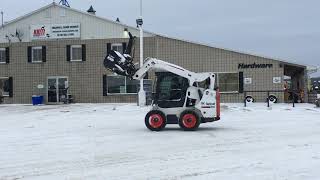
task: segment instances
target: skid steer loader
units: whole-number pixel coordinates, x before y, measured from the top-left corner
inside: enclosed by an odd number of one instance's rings
[[[212,122],[220,120],[220,94],[218,88],[215,88],[215,73],[197,73],[189,71],[179,66],[154,58],[147,58],[141,68],[137,68],[133,62],[133,57],[135,37],[133,37],[129,32],[130,39],[124,54],[116,51],[111,51],[104,60],[104,66],[114,73],[131,78],[131,79],[140,80],[151,70],[155,70],[156,80],[152,108],[150,112],[148,112],[145,118],[145,126],[152,131],[161,131],[168,124],[178,124],[182,129],[187,131],[196,130],[202,122],[203,123]]]

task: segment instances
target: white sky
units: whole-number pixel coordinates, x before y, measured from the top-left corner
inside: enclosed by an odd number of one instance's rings
[[[320,13],[319,9],[320,5],[320,1],[316,0],[303,1],[299,0],[197,0],[143,0],[143,14],[145,22],[145,29],[157,33],[190,40],[210,44],[214,46],[227,48],[262,55],[284,59],[293,62],[320,66],[320,26],[319,21]],[[135,25],[135,20],[139,15],[139,0],[69,0],[70,5],[74,8],[85,11],[93,4],[98,16],[113,19],[119,17],[122,22],[131,25]],[[8,21],[46,5],[52,2],[52,0],[40,0],[36,1],[16,0],[0,0],[0,10],[4,11],[5,15],[5,21]]]

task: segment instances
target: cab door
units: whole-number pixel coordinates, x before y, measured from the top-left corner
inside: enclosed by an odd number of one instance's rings
[[[185,103],[186,93],[189,84],[187,79],[179,76],[172,73],[167,72],[163,72],[159,73],[160,72],[156,73],[157,78],[156,85],[156,94],[154,100],[155,104],[162,108],[170,108],[183,107]]]

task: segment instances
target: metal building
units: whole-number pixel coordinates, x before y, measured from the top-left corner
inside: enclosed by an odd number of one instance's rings
[[[128,31],[139,37],[138,29],[121,23],[96,16],[93,10],[84,12],[53,3],[5,24],[0,30],[0,88],[4,97],[4,103],[31,103],[32,95],[41,95],[45,97],[45,102],[49,104],[54,103],[60,103],[62,94],[71,94],[75,102],[82,103],[104,103],[137,102],[137,82],[109,73],[103,66],[103,59],[112,48],[122,52],[128,40]],[[216,72],[218,85],[222,93],[222,102],[243,102],[245,91],[264,91],[269,90],[282,91],[289,78],[291,89],[307,92],[306,87],[307,81],[306,66],[275,59],[192,42],[163,36],[150,32],[144,32],[144,57],[155,57],[181,66],[192,71],[201,72]],[[252,92],[246,94],[252,96],[257,101],[266,101],[265,92]],[[289,101],[289,97],[283,92],[273,92],[279,102]],[[136,42],[135,59],[138,60],[139,54],[139,42]],[[148,78],[153,79],[152,73]]]

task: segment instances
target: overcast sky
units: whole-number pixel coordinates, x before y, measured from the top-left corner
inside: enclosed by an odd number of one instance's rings
[[[145,22],[144,29],[161,34],[209,44],[214,46],[227,48],[271,57],[275,57],[293,62],[320,66],[320,23],[319,19],[320,15],[320,0],[309,0],[305,1],[297,0],[143,0],[143,14]],[[135,26],[135,20],[139,15],[139,0],[69,0],[71,7],[85,11],[92,5],[98,13],[96,15],[115,20],[118,16],[123,23]],[[32,0],[28,1],[24,0],[1,0],[0,8],[5,14],[5,21],[11,20],[48,4],[53,0]]]

